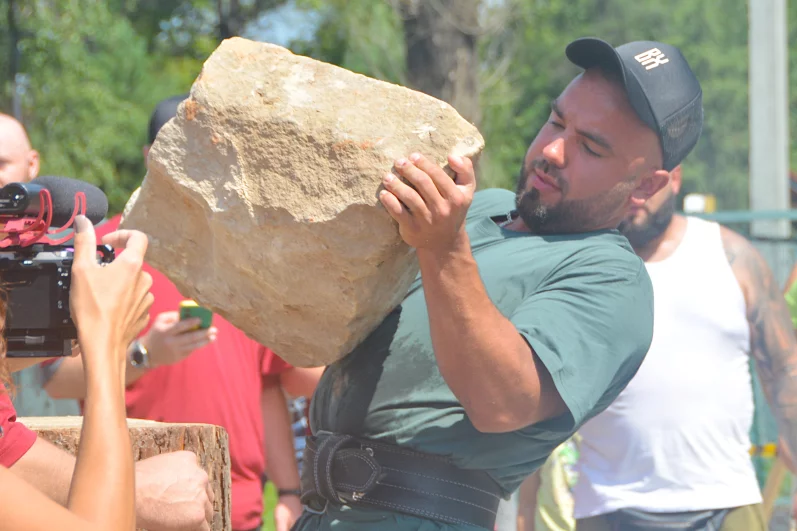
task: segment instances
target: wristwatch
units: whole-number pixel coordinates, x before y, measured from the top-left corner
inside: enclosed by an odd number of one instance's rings
[[[140,369],[148,369],[151,367],[150,362],[150,357],[147,349],[141,343],[137,338],[130,346],[128,350],[128,361],[132,367]]]

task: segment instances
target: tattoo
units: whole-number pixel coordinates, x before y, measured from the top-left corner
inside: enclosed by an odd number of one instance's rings
[[[751,243],[741,236],[723,227],[721,231],[723,244],[728,261],[744,293],[747,309],[747,318],[750,328],[750,352],[755,361],[759,379],[770,406],[777,420],[781,439],[787,444],[793,456],[797,448],[797,343],[789,312],[782,294],[767,263]]]

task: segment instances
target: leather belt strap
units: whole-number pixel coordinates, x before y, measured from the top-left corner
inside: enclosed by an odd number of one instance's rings
[[[460,469],[443,457],[423,453],[396,446],[343,435],[322,432],[308,438],[303,458],[302,483],[302,501],[310,513],[323,513],[329,504],[369,507],[407,514],[452,524],[466,524],[493,530],[501,492],[496,482],[486,472]]]

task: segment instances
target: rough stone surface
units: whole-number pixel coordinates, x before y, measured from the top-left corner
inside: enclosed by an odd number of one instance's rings
[[[149,155],[148,174],[138,194],[128,204],[122,226],[141,230],[150,236],[149,263],[170,277],[183,294],[216,311],[249,335],[297,366],[325,365],[347,354],[400,302],[418,271],[414,251],[401,241],[396,225],[377,200],[382,178],[396,159],[418,151],[447,167],[446,155],[478,156],[484,145],[480,133],[448,104],[412,90],[358,75],[343,69],[294,54],[278,46],[234,38],[223,42],[208,60],[175,118],[162,129]]]
[[[128,419],[134,457],[136,461],[157,455],[183,450],[193,451],[198,456],[199,464],[207,473],[215,495],[212,531],[231,531],[230,506],[231,494],[229,444],[227,433],[223,428],[204,424],[170,424],[144,420]],[[75,456],[79,443],[83,417],[69,417],[32,417],[20,418],[19,421],[49,442]]]

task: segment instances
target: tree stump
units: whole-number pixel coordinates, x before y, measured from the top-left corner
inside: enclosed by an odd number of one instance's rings
[[[182,450],[193,451],[198,457],[199,464],[207,473],[215,495],[213,524],[212,531],[227,531],[231,530],[230,509],[230,469],[229,442],[226,430],[217,426],[202,424],[176,424],[134,419],[128,419],[128,423],[134,455],[136,461],[157,455]],[[46,440],[73,455],[77,453],[83,417],[30,417],[17,419]]]

